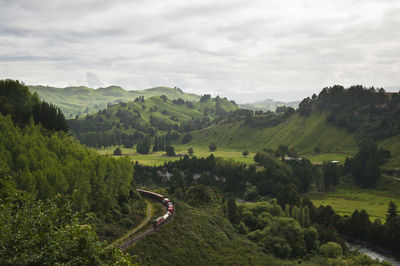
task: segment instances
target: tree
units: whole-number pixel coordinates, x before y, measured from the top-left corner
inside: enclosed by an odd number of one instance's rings
[[[237,219],[237,207],[235,198],[231,197],[229,197],[227,203],[227,216],[231,223],[235,223]]]
[[[379,180],[381,175],[380,170],[380,166],[382,162],[381,154],[378,149],[376,144],[366,143],[360,147],[358,152],[354,158],[350,162],[350,170],[355,182],[359,185],[366,187],[370,186],[375,183]]]
[[[122,154],[122,152],[120,148],[118,146],[114,151],[114,153],[113,154],[117,156],[123,155]]]
[[[138,153],[143,154],[148,154],[150,150],[150,145],[151,141],[149,136],[146,136],[143,140],[138,143],[137,144],[136,149]]]
[[[191,133],[186,133],[188,134],[185,134],[182,140],[182,144],[185,144],[191,141],[192,140],[192,136]]]
[[[168,156],[174,156],[176,155],[174,149],[174,147],[169,145],[170,144],[167,144],[165,149],[167,157]]]
[[[397,211],[397,205],[391,201],[390,201],[388,209],[386,216],[387,218],[386,217],[387,222],[394,218],[394,217],[398,216]]]
[[[217,146],[214,142],[209,145],[209,150],[212,152],[216,150],[217,148]]]
[[[279,145],[276,151],[275,150],[275,154],[278,158],[280,156],[282,161],[284,161],[285,155],[288,153],[289,149],[287,146],[283,145]]]
[[[339,182],[339,176],[338,167],[334,164],[330,162],[324,162],[323,165],[323,172],[325,189],[327,190],[331,188],[331,187],[335,187]]]
[[[191,155],[193,155],[194,151],[192,147],[191,146],[188,150],[188,154]]]
[[[329,242],[320,246],[320,253],[323,255],[327,257],[334,258],[342,255],[343,251],[342,252],[342,248],[338,243],[334,242]]]
[[[245,151],[243,151],[242,155],[246,157],[250,154],[249,153],[246,149]]]
[[[72,204],[59,197],[54,201],[48,201],[34,200],[32,195],[15,189],[8,181],[1,178],[0,183],[0,222],[2,228],[0,238],[2,245],[0,252],[0,259],[3,265],[58,265],[62,264],[73,265],[131,265],[129,257],[125,255],[116,247],[106,248],[106,243],[99,241],[93,223],[93,217],[89,215],[82,219],[82,214],[72,210]]]

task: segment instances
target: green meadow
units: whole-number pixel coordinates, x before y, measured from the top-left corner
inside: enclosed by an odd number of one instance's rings
[[[317,207],[324,205],[324,206],[329,205],[340,215],[351,215],[356,209],[360,210],[365,209],[370,216],[371,222],[378,218],[383,221],[385,220],[389,202],[392,201],[398,206],[400,206],[400,181],[395,180],[385,176],[384,175],[375,187],[370,189],[358,188],[351,184],[347,183],[339,185],[334,191],[317,194],[311,194],[307,195]]]
[[[145,155],[137,153],[135,148],[121,148],[123,156],[128,156],[133,162],[137,161],[141,164],[150,166],[157,165],[161,165],[165,163],[165,162],[174,161],[181,159],[179,156],[171,157],[165,155],[165,152],[151,152]],[[194,153],[193,155],[197,157],[207,157],[212,154],[216,157],[220,157],[226,159],[231,159],[235,161],[244,163],[249,164],[253,164],[254,162],[253,158],[255,154],[254,152],[249,152],[249,155],[245,157],[242,155],[242,151],[226,149],[218,149],[212,152],[206,147],[193,146]],[[187,154],[188,148],[192,146],[174,146],[176,154]],[[98,148],[97,152],[104,155],[113,155],[114,147],[109,148],[99,149]]]

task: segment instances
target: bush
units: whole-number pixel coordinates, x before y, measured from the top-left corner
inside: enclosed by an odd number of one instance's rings
[[[167,144],[166,149],[165,147],[166,155],[169,156],[175,156],[175,154],[174,147]]]
[[[329,242],[320,246],[320,253],[326,257],[335,258],[342,255],[342,248],[338,243],[334,242]]]
[[[209,146],[209,150],[211,151],[215,151],[217,149],[217,145],[215,143],[211,143]]]
[[[239,223],[238,232],[241,234],[247,234],[249,229],[248,230],[247,226],[242,222]]]
[[[113,154],[117,156],[121,156],[122,154],[122,152],[120,148],[118,147],[114,150]]]

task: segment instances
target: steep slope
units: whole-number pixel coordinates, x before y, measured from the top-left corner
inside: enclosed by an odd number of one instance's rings
[[[236,149],[247,149],[253,151],[269,148],[276,149],[280,144],[295,148],[298,152],[305,153],[313,153],[317,147],[322,153],[335,152],[352,153],[356,150],[357,146],[355,137],[344,130],[340,130],[326,122],[326,114],[316,112],[306,118],[298,114],[294,114],[285,121],[275,126],[259,128],[246,125],[244,122],[236,122],[224,124],[223,123],[201,130],[192,133],[194,140],[188,144],[201,146],[208,145],[212,142],[216,143],[218,147]]]
[[[77,115],[81,115],[95,112],[106,108],[108,104],[114,104],[120,102],[126,102],[131,101],[140,96],[144,96],[144,98],[149,98],[155,96],[165,95],[169,98],[174,99],[182,98],[183,100],[194,101],[198,101],[200,96],[184,92],[178,88],[159,87],[142,90],[125,90],[118,86],[111,86],[103,88],[94,89],[83,86],[60,88],[39,85],[37,86],[28,86],[32,92],[37,92],[40,98],[59,106],[67,118],[73,118]]]
[[[235,229],[216,207],[212,206],[197,208],[192,207],[183,202],[178,202],[176,215],[173,221],[159,230],[156,234],[151,235],[138,243],[130,250],[133,254],[137,254],[140,264],[147,265],[210,265],[210,263],[214,265],[281,265],[280,261],[269,255],[262,253],[260,249],[253,243],[237,233]]]

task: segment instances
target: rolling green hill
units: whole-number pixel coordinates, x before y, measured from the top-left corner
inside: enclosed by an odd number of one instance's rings
[[[131,102],[115,104],[93,115],[88,115],[84,118],[70,120],[69,124],[71,128],[81,142],[93,147],[107,146],[119,144],[129,147],[136,143],[147,135],[164,134],[170,140],[178,138],[178,132],[187,132],[195,129],[199,129],[210,125],[213,121],[221,116],[226,116],[228,113],[237,109],[236,104],[224,98],[216,97],[217,98],[205,97],[197,102],[184,101],[184,99],[172,100],[164,96],[159,96],[146,99],[142,98],[138,98]]]
[[[58,88],[54,87],[37,85],[39,86],[28,86],[32,92],[37,92],[40,98],[46,101],[51,102],[59,107],[67,118],[73,118],[77,115],[81,116],[86,114],[95,112],[106,108],[108,104],[114,104],[120,102],[126,102],[131,101],[140,96],[144,96],[144,98],[148,98],[156,96],[165,95],[169,98],[174,99],[182,98],[183,100],[194,101],[198,101],[200,96],[183,92],[179,88],[157,87],[144,90],[125,90],[118,86],[111,86],[103,88],[94,89],[83,86],[75,87]]]
[[[351,157],[357,152],[359,141],[357,135],[345,129],[341,129],[327,122],[327,114],[315,111],[310,116],[302,116],[298,113],[292,115],[285,121],[277,125],[268,127],[257,128],[246,125],[244,121],[228,123],[221,123],[199,130],[192,132],[192,141],[186,144],[185,147],[208,147],[212,142],[216,143],[218,149],[223,149],[243,151],[246,150],[253,152],[259,151],[265,148],[275,149],[280,145],[285,145],[296,150],[300,155],[309,159],[314,163],[321,163],[324,161],[337,160],[343,163],[347,157]],[[377,142],[379,148],[386,149],[391,151],[392,157],[382,168],[386,170],[395,169],[400,167],[400,134]],[[180,140],[174,143],[179,144]]]
[[[312,154],[318,147],[321,153],[346,153],[350,154],[354,153],[357,148],[357,143],[355,137],[351,134],[344,130],[340,130],[326,122],[326,114],[316,112],[306,118],[298,114],[294,114],[285,121],[275,126],[259,128],[256,128],[246,125],[243,121],[224,124],[220,123],[211,127],[197,131],[192,133],[194,139],[187,145],[208,145],[212,142],[216,143],[218,147],[225,148],[255,151],[261,150],[264,148],[270,148],[275,149],[281,144],[292,147],[301,153],[305,153]]]

